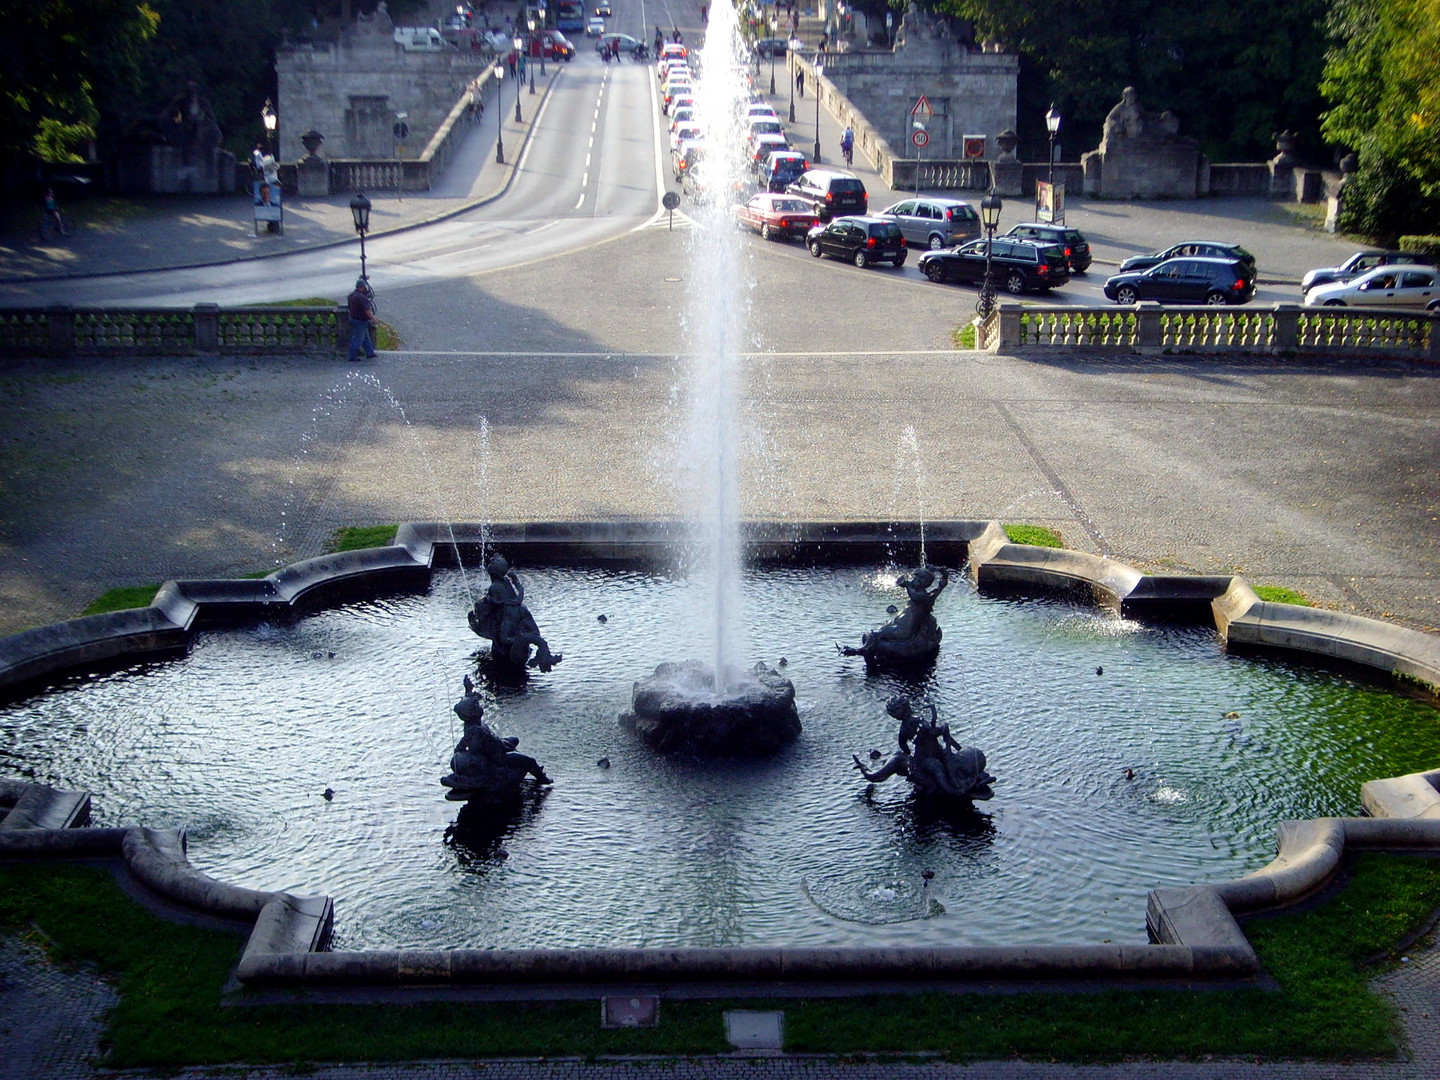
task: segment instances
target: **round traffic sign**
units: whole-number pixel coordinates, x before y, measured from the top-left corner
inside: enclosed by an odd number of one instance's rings
[[[668,210],[673,210],[679,206],[681,201],[681,197],[677,192],[671,191],[667,191],[662,198],[662,206]]]
[[[914,146],[918,148],[924,148],[929,143],[929,136],[927,132],[923,130],[917,130],[912,133],[911,140]]]

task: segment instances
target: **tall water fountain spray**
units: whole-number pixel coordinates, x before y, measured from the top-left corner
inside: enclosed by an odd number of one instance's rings
[[[744,186],[746,125],[742,107],[750,95],[735,7],[720,3],[712,9],[704,46],[692,60],[696,120],[705,133],[705,150],[689,212],[696,226],[690,235],[689,373],[687,380],[689,414],[680,470],[690,485],[681,498],[690,512],[691,571],[705,586],[698,590],[694,617],[699,639],[710,655],[704,660],[661,664],[652,676],[636,681],[631,711],[621,720],[657,748],[724,754],[773,752],[794,739],[801,730],[792,682],[761,664],[744,671],[741,662],[749,648],[743,631],[739,471],[744,439],[739,416],[744,348],[748,333],[748,304],[740,243],[731,215],[732,195]]]
[[[692,279],[689,314],[691,370],[686,472],[694,488],[689,503],[694,509],[691,540],[699,573],[709,585],[701,591],[699,625],[704,628],[719,691],[726,678],[723,673],[746,655],[741,604],[741,546],[738,472],[742,441],[738,416],[741,394],[742,358],[748,325],[748,295],[742,282],[740,238],[732,223],[730,194],[745,181],[745,130],[741,107],[750,95],[736,8],[728,3],[712,7],[705,43],[691,67],[698,67],[694,93],[696,118],[705,134],[705,158],[699,166],[705,187],[690,209],[697,226],[689,235]]]

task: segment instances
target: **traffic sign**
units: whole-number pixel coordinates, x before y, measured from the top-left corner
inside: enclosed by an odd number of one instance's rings
[[[921,129],[913,132],[911,138],[913,145],[918,148],[923,148],[928,145],[929,139],[928,133],[925,130]]]
[[[935,113],[926,95],[921,95],[911,110],[911,116],[922,123],[928,123]]]
[[[662,205],[669,210],[673,210],[679,206],[681,201],[681,197],[677,192],[671,191],[667,191],[662,198]]]

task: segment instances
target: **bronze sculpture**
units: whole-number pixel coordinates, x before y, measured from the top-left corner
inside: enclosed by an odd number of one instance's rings
[[[889,622],[877,629],[864,635],[859,648],[836,645],[842,656],[862,656],[868,665],[913,666],[932,662],[938,656],[942,633],[933,615],[933,608],[937,598],[949,583],[948,571],[924,566],[909,577],[901,577],[897,583],[906,589],[908,602],[904,610]]]
[[[948,725],[938,721],[938,711],[930,704],[930,719],[927,723],[917,715],[908,699],[897,695],[887,703],[887,713],[900,721],[897,752],[878,770],[869,771],[857,756],[852,756],[853,765],[869,783],[879,783],[895,775],[905,776],[912,783],[916,796],[953,800],[987,800],[993,797],[992,785],[996,780],[987,770],[985,754],[977,748],[963,746],[952,737]]]

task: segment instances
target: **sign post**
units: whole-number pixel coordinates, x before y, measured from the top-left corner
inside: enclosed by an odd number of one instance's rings
[[[915,193],[918,199],[920,187],[921,161],[923,149],[929,143],[928,126],[934,114],[934,110],[929,101],[927,96],[922,94],[915,103],[910,111],[912,132],[911,141],[916,148]]]

